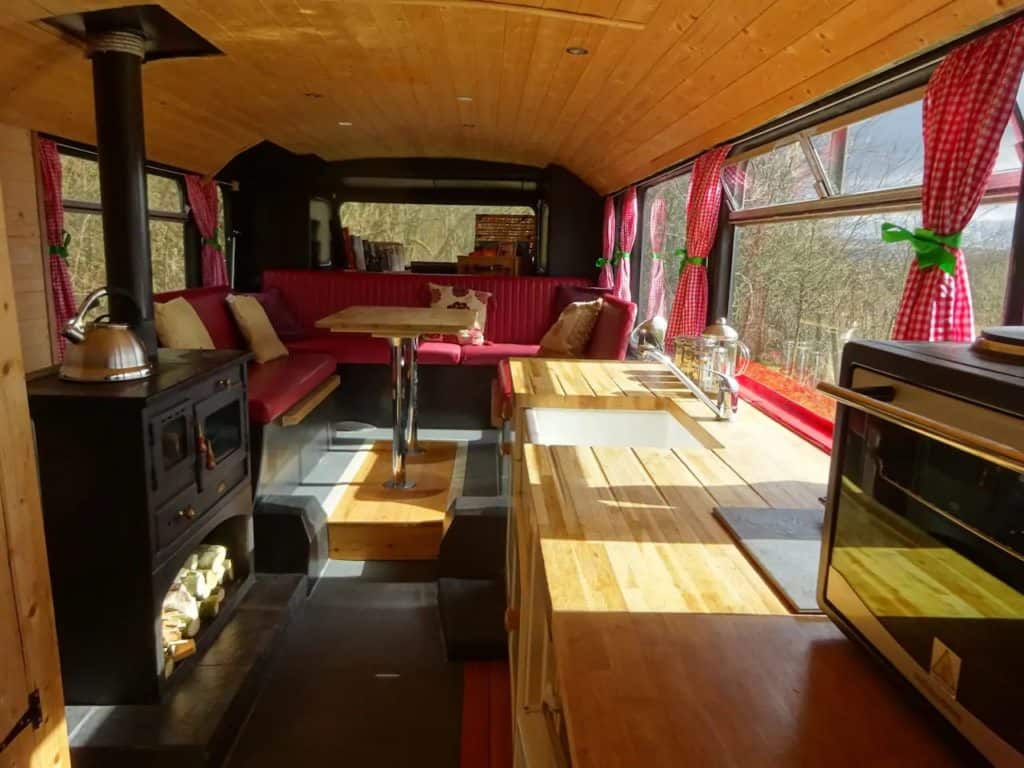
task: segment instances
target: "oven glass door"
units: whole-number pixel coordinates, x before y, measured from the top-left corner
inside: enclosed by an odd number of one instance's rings
[[[902,653],[888,654],[911,658],[920,670],[910,672],[958,703],[1018,750],[1024,750],[1024,553],[1024,475],[875,415],[847,407],[839,460],[840,472],[836,494],[826,598],[843,613],[856,614],[848,620],[859,630],[881,627],[887,645],[895,642]],[[843,605],[836,574],[841,577],[843,591],[852,590],[860,604],[856,612]]]

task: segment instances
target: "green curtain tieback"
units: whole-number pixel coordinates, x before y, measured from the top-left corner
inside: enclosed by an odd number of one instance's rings
[[[220,230],[218,227],[211,237],[204,237],[202,240],[203,245],[210,245],[223,254],[223,249],[219,238]]]
[[[684,270],[686,265],[703,266],[706,264],[706,258],[696,257],[690,257],[686,248],[684,247],[676,250],[673,255],[681,259],[680,268],[680,273]]]
[[[49,254],[54,255],[58,255],[66,261],[68,258],[68,249],[71,239],[70,232],[69,234],[66,230],[62,232],[64,236],[61,245],[49,245]]]
[[[617,249],[611,257],[607,259],[603,257],[597,259],[595,263],[596,267],[601,268],[607,265],[615,265],[624,258],[629,256],[629,252],[623,251]]]
[[[913,232],[903,227],[888,222],[881,225],[881,235],[884,242],[890,243],[908,241],[916,253],[919,268],[926,269],[936,266],[948,274],[954,275],[956,266],[956,256],[950,249],[960,248],[962,233],[956,233],[949,235],[937,235],[930,229],[918,228]]]

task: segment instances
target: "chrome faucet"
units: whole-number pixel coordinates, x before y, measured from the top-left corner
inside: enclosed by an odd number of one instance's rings
[[[637,353],[641,359],[662,363],[696,398],[710,409],[717,420],[730,420],[738,408],[739,398],[739,382],[733,377],[716,371],[712,374],[719,380],[717,403],[711,400],[704,391],[663,352],[656,337],[641,325],[634,333]]]

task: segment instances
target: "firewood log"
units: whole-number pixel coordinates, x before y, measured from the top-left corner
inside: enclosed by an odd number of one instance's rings
[[[182,569],[186,571],[198,569],[199,565],[199,557],[197,553],[193,553],[188,556]]]
[[[197,606],[197,616],[193,618],[177,611],[166,611],[163,615],[163,625],[178,629],[181,634],[184,638],[194,637],[198,632],[201,626],[201,622],[198,616],[198,604]]]
[[[203,620],[211,620],[217,616],[225,596],[225,591],[221,588],[217,588],[210,596],[200,604],[200,615]]]
[[[174,659],[169,649],[168,649],[164,657],[164,661],[163,674],[165,678],[169,678],[173,672],[175,665]]]
[[[230,582],[234,580],[234,576],[233,563],[230,558],[226,558],[223,563],[224,569],[224,582]]]
[[[170,645],[170,652],[172,660],[177,663],[190,656],[196,653],[196,644],[194,640],[188,639]]]
[[[181,583],[191,596],[200,601],[206,599],[209,595],[213,588],[208,582],[205,573],[199,570],[184,572]]]
[[[210,569],[216,566],[222,565],[227,556],[227,548],[222,545],[211,545],[205,544],[200,546],[197,551],[198,559],[198,565],[200,569]]]
[[[194,595],[189,591],[185,585],[176,582],[168,592],[163,601],[163,607],[164,611],[176,611],[192,619],[198,618],[198,605]]]

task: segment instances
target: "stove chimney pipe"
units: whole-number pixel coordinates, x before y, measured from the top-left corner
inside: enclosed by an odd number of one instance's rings
[[[141,32],[133,30],[118,30],[95,34],[89,38],[89,53],[92,63],[105,259],[111,320],[129,324],[139,336],[151,361],[156,359],[157,343],[153,313],[152,273],[148,225],[144,127],[142,93],[142,66],[145,59],[146,41]]]

